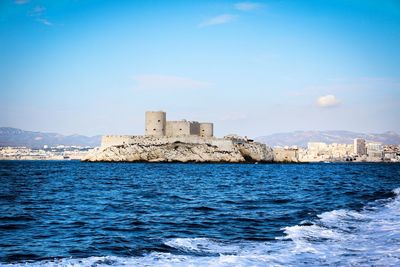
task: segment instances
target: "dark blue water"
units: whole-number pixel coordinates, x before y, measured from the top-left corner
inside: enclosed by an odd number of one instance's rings
[[[400,262],[400,201],[397,196],[400,185],[400,164],[257,164],[130,164],[30,161],[13,162],[4,160],[0,165],[0,263],[5,264],[28,263],[34,265],[145,265],[245,265],[324,265],[347,264],[356,260],[361,264],[374,264],[395,265]],[[376,251],[376,246],[382,246],[382,254]],[[365,249],[358,251],[361,244],[365,245]]]

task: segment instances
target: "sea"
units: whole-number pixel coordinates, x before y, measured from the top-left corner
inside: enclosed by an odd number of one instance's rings
[[[76,161],[0,161],[0,266],[400,266],[400,164],[354,163],[277,164],[216,164],[142,163],[87,163]]]

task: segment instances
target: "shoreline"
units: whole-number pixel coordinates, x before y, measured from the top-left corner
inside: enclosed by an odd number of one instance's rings
[[[282,164],[289,165],[317,164],[364,164],[400,164],[400,162],[388,162],[384,161],[380,162],[372,161],[342,161],[322,162],[324,161],[316,162],[283,162],[277,161],[255,162],[231,162],[227,161],[213,162],[203,162],[189,161],[185,162],[179,161],[88,161],[76,159],[64,159],[66,160],[60,159],[0,159],[0,162],[62,162],[77,162],[94,164],[98,163],[99,164],[107,163],[112,164],[112,163],[127,164],[141,164],[145,163],[152,164],[203,164],[225,164],[234,165],[241,164],[252,165],[250,164],[259,165],[257,164],[266,165]]]

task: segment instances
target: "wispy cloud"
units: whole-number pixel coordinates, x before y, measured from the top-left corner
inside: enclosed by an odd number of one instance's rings
[[[46,9],[44,6],[35,6],[34,8],[29,11],[28,15],[32,17],[34,17],[37,22],[47,26],[54,26],[52,25],[54,24],[44,17]]]
[[[263,5],[259,3],[249,2],[242,2],[234,4],[234,8],[241,11],[250,11],[260,9],[262,6]]]
[[[45,13],[46,8],[43,6],[37,6],[33,8],[29,13],[30,16],[39,16],[43,15],[44,11]]]
[[[205,20],[198,25],[200,27],[204,27],[211,26],[215,25],[224,24],[231,22],[237,19],[237,16],[229,14],[223,14]]]
[[[46,19],[42,18],[38,18],[36,21],[47,26],[53,26],[53,23],[49,21]]]
[[[189,78],[177,76],[170,75],[148,74],[142,75],[137,75],[132,78],[137,82],[136,88],[142,90],[177,90],[204,89],[209,88],[210,84],[206,82],[196,80]]]
[[[317,106],[324,108],[333,107],[337,106],[341,103],[340,102],[334,95],[324,95],[326,96],[322,96],[317,99]]]
[[[31,1],[29,0],[15,0],[14,3],[20,5],[26,4]]]

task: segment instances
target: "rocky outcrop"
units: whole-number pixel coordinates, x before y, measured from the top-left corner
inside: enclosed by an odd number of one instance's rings
[[[129,144],[116,145],[98,149],[87,155],[84,161],[97,162],[225,162],[230,163],[253,162],[268,162],[273,160],[273,154],[272,149],[263,144],[247,141],[236,142],[235,140],[226,139],[222,139],[199,143],[185,142],[176,141],[172,143],[167,143],[152,139],[143,139],[143,141]]]

